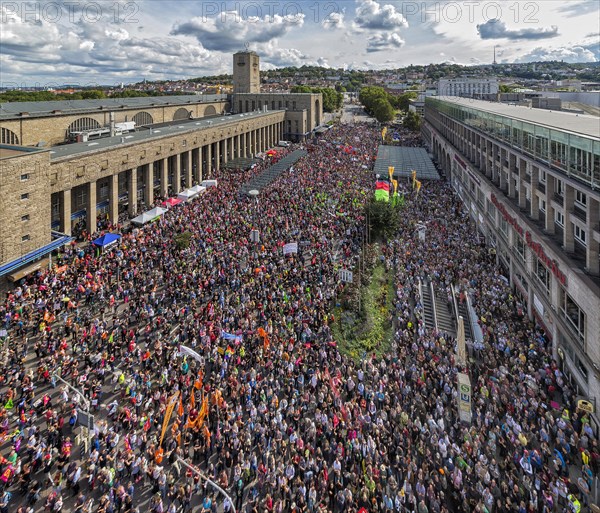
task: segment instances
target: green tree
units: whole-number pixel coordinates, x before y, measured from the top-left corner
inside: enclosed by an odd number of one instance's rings
[[[421,117],[415,112],[408,112],[404,118],[403,125],[408,129],[412,131],[419,132],[421,125]]]
[[[394,206],[392,202],[378,201],[373,198],[365,205],[369,227],[373,240],[384,240],[395,236],[399,229],[403,207],[399,205]]]
[[[106,96],[103,91],[99,90],[86,90],[81,92],[81,99],[101,99],[106,98]]]
[[[296,85],[291,88],[290,92],[293,93],[312,93],[313,91],[310,86],[302,85]]]
[[[407,112],[411,100],[415,99],[419,96],[416,92],[412,91],[408,91],[398,96],[398,102],[397,106],[401,111]]]
[[[179,233],[174,236],[174,241],[177,249],[181,251],[187,249],[190,245],[191,240],[192,236],[191,232],[185,231],[186,232]]]
[[[385,99],[389,102],[388,95],[383,88],[374,86],[368,86],[361,89],[359,93],[359,100],[365,109],[368,114],[373,115],[373,110],[375,103],[378,99]]]
[[[394,119],[395,114],[394,110],[392,106],[387,98],[377,98],[373,104],[372,109],[372,115],[381,123],[388,122]]]

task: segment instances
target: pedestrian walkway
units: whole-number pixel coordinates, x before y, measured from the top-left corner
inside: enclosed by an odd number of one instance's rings
[[[262,191],[266,187],[274,181],[285,171],[289,169],[296,162],[307,154],[306,150],[296,150],[285,156],[276,163],[251,179],[240,188],[240,192],[246,194],[252,190]]]

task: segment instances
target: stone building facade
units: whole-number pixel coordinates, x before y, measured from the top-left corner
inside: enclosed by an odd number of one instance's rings
[[[34,102],[16,102],[9,104],[0,104],[0,144],[34,146],[40,143],[46,146],[52,146],[66,142],[71,131],[104,127],[109,127],[111,113],[115,123],[136,121],[136,127],[140,127],[180,120],[196,119],[223,114],[230,111],[230,104],[226,95],[190,95],[184,96],[64,101]]]
[[[66,235],[71,233],[73,223],[84,219],[87,230],[94,233],[98,214],[105,215],[115,222],[120,212],[127,212],[130,217],[139,213],[139,204],[152,205],[155,195],[166,196],[177,193],[210,177],[212,172],[233,159],[252,156],[276,145],[283,136],[285,111],[250,113],[223,117],[213,120],[183,122],[173,130],[155,130],[151,133],[137,134],[129,140],[123,137],[113,137],[98,143],[79,143],[47,149],[0,146],[0,223],[0,265],[16,260],[51,242],[51,229]]]

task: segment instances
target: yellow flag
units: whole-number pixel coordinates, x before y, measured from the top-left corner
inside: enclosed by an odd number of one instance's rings
[[[171,417],[175,407],[178,401],[179,392],[176,392],[171,398],[167,406],[163,423],[160,440],[158,445],[161,446]]]
[[[394,188],[394,193],[398,192],[397,191],[398,184],[398,180],[394,179],[392,181]]]
[[[389,166],[388,168],[389,178],[391,182],[393,179],[394,168],[393,166]]]

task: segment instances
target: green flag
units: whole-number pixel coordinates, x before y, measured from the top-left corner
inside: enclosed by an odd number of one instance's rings
[[[5,405],[5,409],[11,409],[15,406],[14,405],[12,398],[10,398]]]

